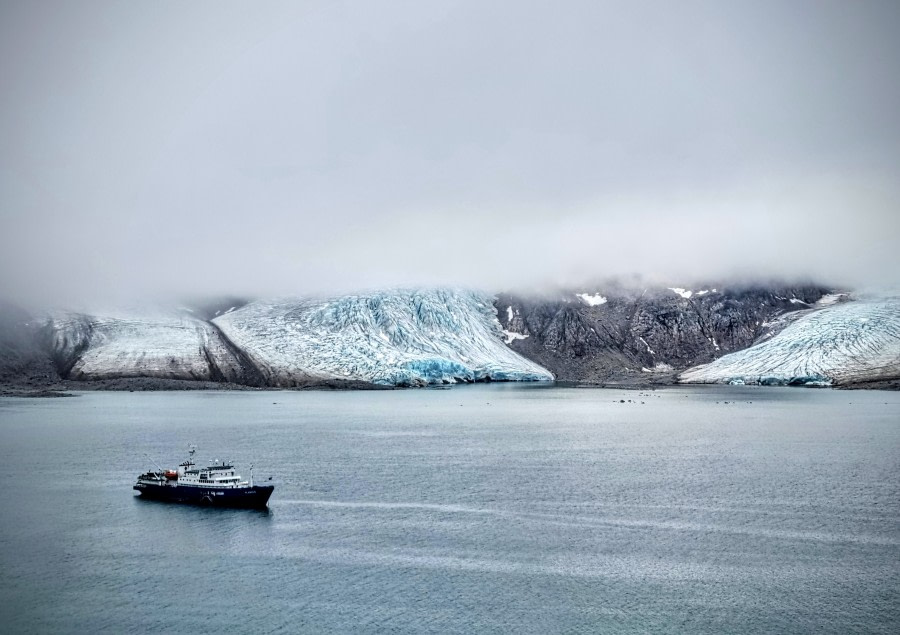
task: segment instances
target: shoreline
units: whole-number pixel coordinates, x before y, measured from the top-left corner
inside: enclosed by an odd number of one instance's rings
[[[470,384],[466,383],[425,386],[397,386],[374,384],[356,380],[321,380],[293,386],[250,386],[234,383],[196,380],[139,377],[84,381],[66,380],[45,383],[13,382],[0,382],[0,397],[47,398],[76,396],[75,392],[150,392],[173,391],[306,391],[312,390],[339,391],[396,390],[426,388],[449,388]],[[516,383],[585,389],[650,390],[681,387],[722,386],[729,384],[678,383],[672,375],[667,377],[614,379],[601,382],[584,382],[565,380],[550,382],[472,382],[477,384],[500,383]],[[788,388],[900,391],[900,378],[894,378],[828,386],[781,386]],[[759,387],[759,384],[747,384],[746,387]]]

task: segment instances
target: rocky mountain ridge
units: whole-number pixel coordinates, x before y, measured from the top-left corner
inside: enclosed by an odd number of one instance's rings
[[[628,379],[641,380],[639,375],[650,375],[642,381],[671,381],[678,371],[711,361],[725,354],[746,348],[780,330],[795,316],[815,307],[825,297],[846,298],[829,288],[813,285],[727,287],[708,285],[696,289],[649,287],[637,289],[612,286],[606,289],[570,292],[539,298],[525,295],[501,294],[497,297],[498,317],[514,350],[552,371],[558,380],[597,383]]]

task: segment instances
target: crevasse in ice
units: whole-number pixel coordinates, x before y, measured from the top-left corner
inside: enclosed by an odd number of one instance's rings
[[[123,377],[149,377],[204,380],[237,380],[240,364],[213,326],[182,311],[118,310],[88,314],[58,311],[46,317],[50,348],[58,360],[71,360],[71,367],[66,369],[70,378],[90,380]]]
[[[692,368],[681,374],[680,381],[690,383],[718,383],[775,385],[794,384],[821,386],[894,377],[900,375],[900,298],[869,298],[814,310],[796,320],[772,338],[748,348],[722,357],[710,363]]]
[[[476,292],[446,289],[431,290],[403,290],[343,296],[326,299],[287,299],[254,302],[213,321],[231,341],[248,354],[274,385],[288,385],[312,378],[354,379],[389,385],[424,385],[484,380],[525,381],[551,380],[553,374],[504,346],[500,325],[490,297]]]

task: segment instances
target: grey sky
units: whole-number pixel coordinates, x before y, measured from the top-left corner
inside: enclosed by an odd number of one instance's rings
[[[900,268],[900,5],[896,2],[479,2],[1,2],[0,7],[0,224],[0,294],[32,302],[60,303],[143,294],[288,294],[414,284],[457,284],[497,290],[634,273],[674,280],[735,275],[811,276],[847,284],[897,285]]]

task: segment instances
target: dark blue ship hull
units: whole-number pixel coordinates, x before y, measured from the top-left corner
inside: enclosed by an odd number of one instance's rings
[[[158,485],[139,482],[132,487],[144,497],[151,499],[171,502],[222,507],[251,508],[266,508],[268,500],[274,489],[274,485],[256,485],[251,487],[233,488],[213,488],[170,485],[166,484]]]

